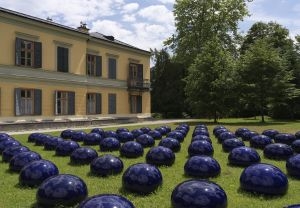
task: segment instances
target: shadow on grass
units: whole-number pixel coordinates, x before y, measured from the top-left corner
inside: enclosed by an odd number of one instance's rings
[[[73,162],[71,161],[67,164],[73,167],[79,167],[86,166],[90,165],[91,162],[83,163],[85,162],[78,163],[80,162]]]
[[[137,193],[128,191],[124,188],[123,187],[119,188],[119,193],[120,191],[121,195],[127,196],[130,195],[134,197],[144,197],[151,196],[156,193],[156,190],[160,189],[159,188],[159,187],[154,191],[149,193]]]
[[[240,186],[237,191],[238,193],[243,195],[244,197],[253,198],[253,197],[257,198],[260,197],[258,198],[263,198],[265,200],[275,200],[279,198],[282,198],[282,195],[278,195],[266,194],[262,194],[255,192],[250,192],[243,190]]]
[[[5,173],[10,174],[20,174],[18,173],[20,172],[16,171],[10,169],[6,169],[5,172]]]

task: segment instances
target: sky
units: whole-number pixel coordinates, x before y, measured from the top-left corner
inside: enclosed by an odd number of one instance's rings
[[[163,41],[172,35],[175,31],[173,11],[173,7],[175,0],[0,0],[0,7],[16,11],[44,19],[50,17],[54,22],[75,28],[79,26],[81,21],[86,23],[91,32],[99,32],[108,35],[112,35],[117,39],[145,50],[155,49],[153,48],[161,49],[163,46]],[[247,5],[251,16],[247,17],[239,24],[240,32],[246,33],[253,23],[260,21],[267,22],[272,21],[280,24],[289,29],[291,38],[300,33],[300,0],[254,0]]]

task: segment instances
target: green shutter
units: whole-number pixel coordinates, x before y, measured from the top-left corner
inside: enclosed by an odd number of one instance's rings
[[[75,115],[75,92],[68,92],[68,115]]]
[[[102,110],[102,99],[100,98],[102,98],[100,93],[96,93],[96,114],[101,114],[102,113],[101,108]]]
[[[129,64],[129,79],[132,80],[133,78],[133,66],[137,65],[135,64],[131,64],[133,63]]]
[[[143,80],[143,65],[142,64],[138,64],[137,73],[137,79],[141,81]]]
[[[37,68],[41,68],[42,66],[42,43],[38,42],[34,42],[34,67]]]
[[[42,113],[42,91],[39,89],[35,89],[34,92],[34,115],[41,115]]]
[[[107,113],[112,114],[116,114],[116,94],[109,94],[108,97],[109,95],[108,99],[108,103],[109,107],[108,111],[110,111]]]
[[[15,103],[14,101],[15,107],[15,114],[16,116],[20,116],[21,114],[21,89],[19,88],[15,88]]]
[[[68,58],[69,54],[69,49],[68,48],[64,48],[64,72],[68,72],[69,70],[69,62],[68,64],[69,60],[69,56]]]
[[[69,52],[68,48],[60,47],[58,45],[57,50],[57,70],[61,72],[68,72],[68,50]]]
[[[15,45],[15,64],[17,65],[21,65],[21,47],[22,39],[18,38],[16,38]]]
[[[109,74],[108,78],[111,79],[116,79],[116,59],[112,58],[109,58]]]
[[[102,75],[102,57],[100,56],[96,56],[96,76],[101,77]]]

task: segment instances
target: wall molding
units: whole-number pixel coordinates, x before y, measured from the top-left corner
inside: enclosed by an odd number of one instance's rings
[[[36,35],[29,34],[16,31],[16,33],[15,31],[16,37],[28,40],[36,41],[39,40],[40,37]]]

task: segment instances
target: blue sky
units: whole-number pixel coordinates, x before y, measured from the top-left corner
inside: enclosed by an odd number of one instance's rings
[[[86,22],[91,31],[96,31],[108,35],[113,35],[118,39],[125,42],[146,50],[153,48],[163,48],[163,41],[170,36],[175,30],[173,12],[172,14],[174,0],[0,0],[0,6],[9,9],[44,19],[51,17],[55,22],[72,27],[78,27],[81,21]],[[291,37],[300,34],[300,0],[255,0],[247,5],[252,16],[245,18],[244,22],[240,23],[240,31],[246,32],[253,23],[259,21],[267,22],[274,21],[284,26],[290,30]]]

